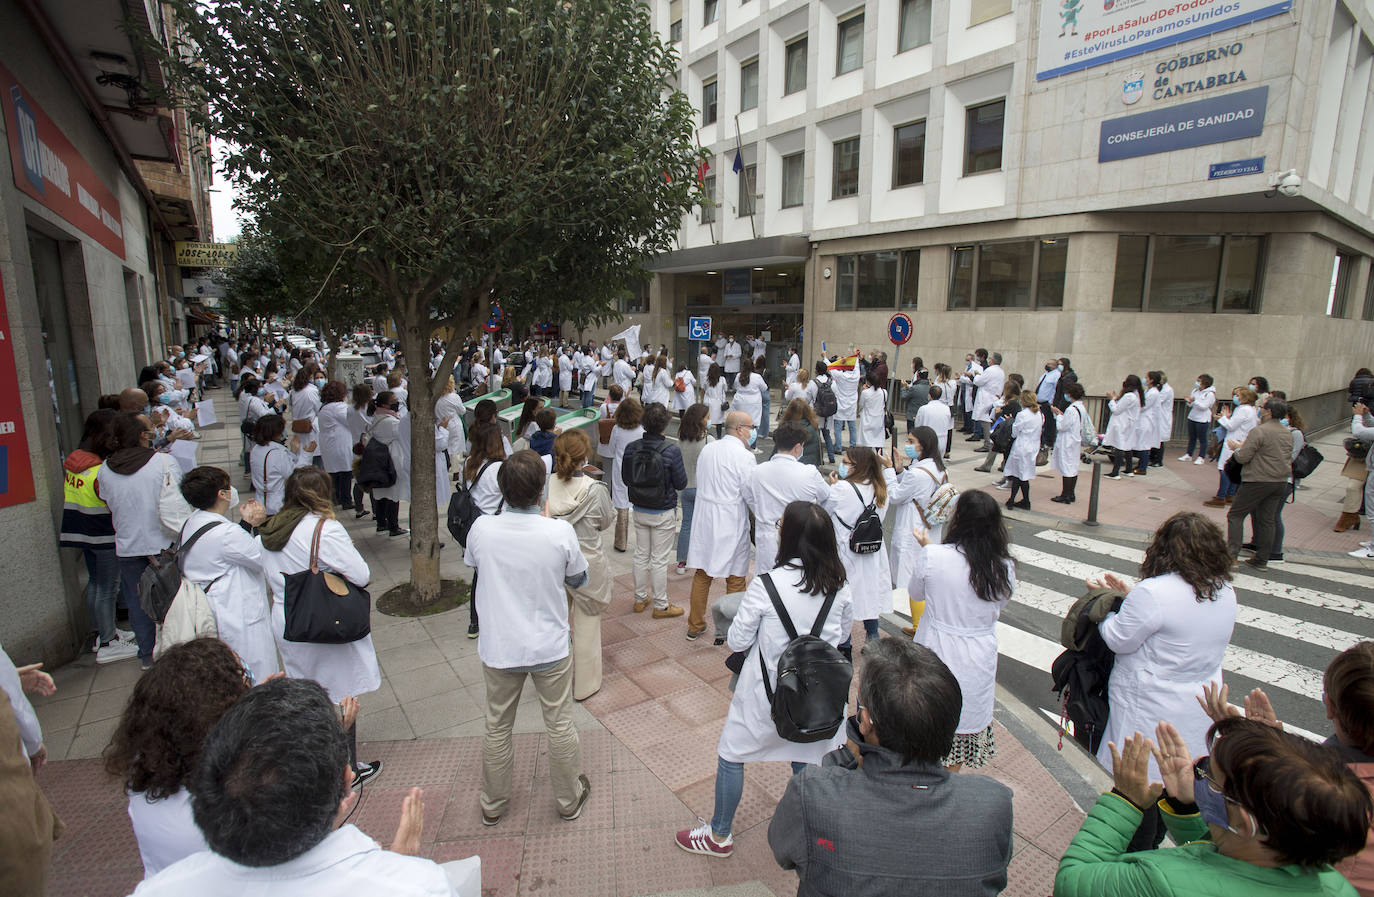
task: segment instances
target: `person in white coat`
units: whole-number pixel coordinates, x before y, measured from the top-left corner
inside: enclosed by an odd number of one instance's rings
[[[1237,598],[1231,582],[1231,558],[1222,529],[1197,512],[1180,512],[1167,519],[1153,535],[1140,569],[1141,580],[1134,584],[1110,572],[1086,580],[1089,588],[1107,587],[1126,594],[1118,611],[1109,614],[1099,626],[1101,637],[1116,656],[1108,687],[1109,715],[1098,755],[1098,761],[1111,770],[1110,741],[1119,745],[1135,732],[1149,732],[1161,721],[1172,721],[1187,743],[1191,758],[1207,752],[1206,734],[1210,721],[1197,699],[1207,684],[1223,682],[1222,666],[1237,614]],[[1151,758],[1150,781],[1159,781],[1158,768]]]
[[[1163,371],[1147,371],[1147,383],[1159,393],[1154,415],[1154,442],[1149,448],[1148,462],[1150,467],[1164,467],[1163,457],[1165,444],[1172,436],[1175,393]]]
[[[1035,394],[1029,391],[1023,391],[1019,400],[1022,407],[1012,422],[1013,443],[1007,457],[1004,472],[1009,482],[1010,492],[1006,505],[1009,510],[1014,507],[1029,510],[1031,506],[1029,496],[1029,483],[1035,476],[1036,457],[1040,448],[1040,440],[1044,423]],[[1024,497],[1017,502],[1018,491]]]
[[[764,675],[775,680],[779,658],[791,639],[768,594],[770,584],[797,632],[811,631],[818,616],[825,614],[819,637],[834,647],[848,638],[853,618],[852,593],[837,551],[834,532],[823,508],[814,502],[796,501],[787,504],[778,524],[778,565],[756,577],[741,601],[727,636],[731,651],[746,653],[719,741],[714,811],[710,823],[676,833],[675,843],[686,851],[720,857],[729,856],[733,850],[732,823],[744,789],[743,763],[788,760],[796,773],[844,743],[847,729],[842,725],[830,739],[807,743],[787,742],[778,735],[764,689]]]
[[[996,628],[1000,613],[1012,596],[1017,583],[1006,528],[995,498],[989,493],[975,490],[960,494],[940,545],[932,542],[924,531],[918,531],[919,550],[907,588],[910,601],[925,603],[913,640],[931,649],[947,665],[959,683],[964,700],[954,742],[942,764],[954,771],[966,765],[976,769],[991,761],[996,753],[992,725],[998,654]]]
[[[943,383],[937,382],[930,384],[929,401],[918,410],[914,423],[917,428],[924,426],[933,430],[939,443],[943,448],[943,459],[949,458],[953,426],[952,401],[952,385],[947,380]]]
[[[1178,460],[1187,461],[1191,458],[1195,465],[1202,465],[1205,461],[1208,445],[1208,431],[1213,415],[1213,409],[1216,404],[1216,395],[1212,375],[1203,373],[1198,376],[1186,401],[1188,408],[1187,419],[1188,441],[1187,451]]]
[[[783,403],[784,407],[794,399],[801,398],[810,406],[814,407],[817,385],[811,381],[810,372],[804,367],[796,371],[784,390]]]
[[[851,446],[845,449],[836,470],[830,474],[830,492],[826,505],[833,517],[840,558],[844,564],[854,598],[855,617],[863,621],[866,639],[876,640],[879,632],[878,619],[881,613],[890,609],[891,573],[884,544],[872,553],[857,554],[850,546],[851,531],[867,507],[872,506],[881,521],[889,508],[888,496],[895,483],[891,461],[865,446]],[[849,654],[849,640],[846,636],[842,650]]]
[[[877,373],[871,371],[862,385],[858,401],[859,444],[876,449],[883,449],[887,440],[887,434],[884,426],[888,394]]]
[[[710,343],[702,341],[700,353],[697,359],[697,381],[700,389],[704,391],[706,382],[711,366],[715,363],[714,354],[714,349]],[[697,399],[704,402],[704,395]]]
[[[626,352],[623,348],[617,351],[617,357],[611,368],[610,374],[614,383],[621,387],[623,395],[628,396],[633,386],[634,380],[634,370],[627,359]]]
[[[932,523],[928,514],[930,502],[935,493],[949,478],[943,463],[940,437],[929,427],[919,426],[906,436],[902,457],[895,460],[896,481],[889,495],[893,517],[892,540],[889,554],[893,588],[903,588],[909,581],[919,547],[913,532],[918,527],[926,531],[929,543],[938,544],[942,541],[943,525]]]
[[[320,389],[325,383],[325,378],[313,361],[297,371],[293,380],[289,401],[292,434],[299,437],[299,449],[296,460],[297,466],[319,463],[320,452],[317,416],[322,405]]]
[[[1091,424],[1087,410],[1083,403],[1084,389],[1077,381],[1070,381],[1063,387],[1063,395],[1070,405],[1062,410],[1053,405],[1057,426],[1054,446],[1051,457],[1051,465],[1062,477],[1061,493],[1051,498],[1054,503],[1073,504],[1076,499],[1076,483],[1079,471],[1083,429],[1085,423]]]
[[[228,520],[227,513],[240,502],[237,490],[232,487],[228,473],[217,467],[200,466],[187,473],[181,481],[181,494],[194,510],[181,530],[184,538],[213,523],[214,528],[205,532],[182,557],[183,577],[203,588],[214,614],[217,636],[236,652],[257,680],[263,680],[279,671],[262,560],[262,544],[244,529]]]
[[[751,483],[756,461],[750,445],[754,429],[748,413],[732,410],[725,418],[724,437],[701,448],[695,475],[697,492],[686,565],[695,570],[691,588],[687,638],[694,641],[706,631],[705,619],[712,579],[726,578],[726,597],[719,602],[714,621],[719,627],[727,615],[731,619],[738,604],[737,594],[745,591],[750,559],[748,508],[745,497]],[[717,627],[715,639],[723,642],[727,632]]]
[[[794,501],[814,502],[823,506],[829,495],[829,486],[814,465],[802,464],[800,460],[808,435],[799,423],[791,422],[779,425],[773,435],[775,454],[767,462],[757,465],[753,470],[746,501],[755,518],[755,571],[773,570],[777,551],[777,528],[784,510]]]
[[[350,696],[359,696],[377,690],[382,682],[371,634],[349,643],[329,644],[285,640],[285,576],[311,570],[312,557],[319,570],[333,573],[362,589],[370,580],[370,569],[341,523],[335,518],[330,497],[331,483],[324,471],[314,466],[296,469],[287,481],[285,502],[281,511],[266,520],[246,518],[250,524],[259,525],[263,569],[272,600],[272,630],[286,675],[292,679],[310,679],[322,685],[335,705]],[[366,781],[381,771],[381,760],[361,764],[357,759],[355,726],[348,727],[349,761],[359,781]],[[318,552],[312,555],[312,546],[318,538]]]
[[[378,532],[386,532],[393,537],[404,535],[409,531],[399,526],[399,502],[410,497],[410,467],[409,446],[401,425],[400,413],[403,406],[394,393],[387,391],[377,396],[372,407],[373,417],[364,441],[378,440],[387,446],[396,477],[395,483],[388,487],[374,487],[371,491]]]
[[[1225,472],[1225,464],[1235,452],[1230,443],[1243,443],[1246,437],[1260,423],[1257,403],[1258,395],[1253,389],[1242,387],[1233,390],[1231,403],[1220,405],[1216,423],[1223,431],[1217,463],[1219,482],[1217,495],[1202,504],[1209,507],[1221,507],[1230,504],[1239,489],[1239,483],[1231,481]]]
[[[703,378],[703,397],[702,401],[708,409],[707,425],[715,427],[715,434],[717,439],[721,438],[723,424],[725,419],[726,393],[727,383],[720,365],[713,363],[709,368],[707,376]]]
[[[784,383],[790,385],[795,381],[798,373],[802,368],[801,361],[794,347],[789,347],[787,351],[788,357],[784,369]]]
[[[268,515],[276,514],[282,505],[286,480],[296,467],[296,454],[286,444],[284,419],[275,413],[258,418],[253,435],[254,445],[249,455],[250,476],[255,492],[256,500],[264,506]]]
[[[994,406],[1005,389],[1006,373],[1001,366],[1002,356],[998,353],[992,353],[990,357],[991,363],[980,372],[971,376],[971,382],[977,389],[972,413],[974,422],[974,437],[979,440],[990,437],[990,426],[986,426],[988,433],[984,433],[985,425],[991,425]]]
[[[534,393],[545,396],[552,396],[554,387],[553,364],[551,356],[544,351],[535,358],[534,369],[531,381],[531,388]]]
[[[672,410],[676,411],[680,422],[685,412],[695,401],[696,392],[695,388],[697,379],[684,361],[673,380],[672,389]]]
[[[349,414],[347,387],[341,381],[329,381],[320,392],[322,405],[316,417],[321,462],[325,471],[329,473],[333,482],[335,503],[343,510],[353,510],[352,487],[353,439],[348,420]]]
[[[558,380],[558,398],[560,402],[570,395],[573,387],[575,370],[570,358],[565,349],[560,349],[555,358]]]
[[[255,424],[258,419],[274,412],[263,397],[269,394],[254,374],[248,373],[239,377],[240,388],[237,394],[237,401],[241,423]],[[242,455],[241,459],[244,469],[248,471],[248,458],[252,445],[251,431],[244,433],[241,425],[242,441]]]
[[[717,340],[718,360],[721,364],[729,388],[733,389],[738,375],[741,370],[742,347],[736,342],[733,334],[729,334],[722,340]]]
[[[828,367],[829,381],[836,400],[836,411],[831,417],[834,428],[833,443],[829,448],[834,452],[840,451],[843,445],[842,434],[847,423],[851,445],[859,444],[857,432],[858,392],[861,377],[856,363],[854,367]]]
[[[735,391],[731,404],[731,410],[744,412],[749,415],[753,426],[760,427],[763,421],[763,393],[767,388],[764,379],[746,367],[741,370],[735,383]]]
[[[669,408],[674,392],[674,379],[670,372],[667,356],[659,355],[652,365],[646,365],[641,372],[639,380],[643,405],[660,404]]]
[[[1123,475],[1131,475],[1137,453],[1137,446],[1141,441],[1141,415],[1144,399],[1144,391],[1138,375],[1130,374],[1124,380],[1120,392],[1107,392],[1108,404],[1111,415],[1102,443],[1112,448],[1113,469],[1106,477],[1112,479],[1121,479]],[[1141,462],[1142,471],[1145,462]]]
[[[1138,445],[1146,451],[1145,466],[1138,471],[1139,474],[1146,474],[1154,451],[1160,442],[1160,417],[1161,395],[1158,384],[1152,381],[1148,373],[1142,384],[1145,389],[1141,412]]]
[[[352,388],[346,420],[350,441],[350,450],[360,444],[371,422],[372,416],[369,410],[372,399],[372,391],[370,385],[366,381],[355,384]],[[365,508],[364,498],[367,493],[355,480],[352,486],[352,502],[354,506],[355,519],[361,519],[372,513]]]
[[[630,504],[627,487],[623,480],[622,467],[625,451],[630,444],[642,438],[644,431],[642,424],[643,406],[638,399],[631,396],[620,402],[615,411],[615,423],[608,444],[608,456],[611,460],[610,476],[612,500],[616,513],[616,523],[613,546],[616,551],[622,553],[628,550],[628,535],[630,519]]]
[[[460,461],[467,452],[466,435],[464,425],[465,408],[462,400],[457,392],[454,378],[450,375],[435,403],[435,422],[446,431],[445,455],[443,469],[444,474],[443,479],[447,491],[449,482],[448,471],[455,461]]]

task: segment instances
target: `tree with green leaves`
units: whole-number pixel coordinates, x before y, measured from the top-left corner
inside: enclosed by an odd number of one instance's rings
[[[612,314],[614,296],[641,273],[646,258],[672,248],[681,219],[696,201],[692,105],[671,86],[676,56],[653,32],[647,7],[637,0],[511,0],[501,3],[419,0],[218,0],[172,0],[189,45],[162,52],[162,60],[190,115],[231,147],[223,165],[250,213],[269,207],[327,248],[353,252],[357,269],[374,280],[394,322],[409,369],[413,459],[432,458],[435,386],[448,381],[457,352],[448,352],[434,376],[428,372],[428,340],[435,331],[466,332],[485,319],[489,302],[497,297],[513,319],[594,321]],[[439,598],[438,523],[432,465],[418,459],[412,467],[411,581],[418,604]]]

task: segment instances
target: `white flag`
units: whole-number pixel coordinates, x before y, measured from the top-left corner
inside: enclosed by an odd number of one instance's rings
[[[615,335],[610,339],[615,340],[624,340],[626,344],[627,354],[630,359],[637,359],[641,353],[640,335],[641,325],[635,324]]]

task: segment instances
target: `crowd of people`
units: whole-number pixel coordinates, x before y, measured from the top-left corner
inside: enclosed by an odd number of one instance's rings
[[[809,371],[787,347],[775,387],[762,340],[726,335],[690,363],[610,344],[434,345],[429,370],[455,350],[453,378],[435,393],[437,505],[462,497],[472,516],[457,538],[472,574],[468,637],[477,639],[487,700],[479,802],[483,825],[499,827],[511,803],[515,711],[526,679],[532,680],[545,723],[553,798],[562,821],[578,819],[592,794],[571,709],[602,688],[601,616],[611,599],[610,550],[633,553],[633,611],[666,621],[685,615],[685,639],[711,638],[737,658],[731,703],[718,744],[713,816],[675,834],[676,846],[701,856],[729,857],[746,762],[788,760],[794,773],[767,833],[778,864],[797,871],[802,894],[995,893],[1005,887],[1012,849],[1010,789],[979,772],[996,757],[993,717],[1000,612],[1016,598],[1017,576],[1004,509],[1028,509],[1036,468],[1050,463],[1063,479],[1056,502],[1073,504],[1083,451],[1110,450],[1113,480],[1160,468],[1173,430],[1174,392],[1162,370],[1130,375],[1106,397],[1110,420],[1099,435],[1069,358],[1048,358],[1032,383],[981,347],[965,357],[962,371],[913,358],[910,378],[894,377],[881,351],[823,358]],[[144,668],[105,755],[105,769],[123,783],[147,879],[137,893],[311,893],[359,881],[372,893],[477,893],[477,859],[446,868],[417,858],[424,796],[413,789],[389,851],[347,823],[361,787],[382,773],[382,763],[358,758],[355,719],[381,678],[370,634],[303,637],[306,580],[365,600],[371,572],[339,515],[374,516],[379,534],[405,535],[399,510],[411,495],[408,361],[391,347],[355,387],[328,378],[323,350],[226,341],[183,348],[88,418],[80,447],[67,457],[63,544],[84,551],[96,662],[138,657]],[[1374,809],[1364,783],[1374,776],[1374,642],[1350,648],[1327,671],[1325,701],[1336,732],[1324,746],[1282,732],[1262,691],[1248,696],[1243,719],[1227,703],[1221,668],[1237,614],[1232,575],[1244,549],[1253,568],[1282,558],[1282,509],[1305,438],[1298,412],[1260,376],[1219,403],[1211,376],[1201,374],[1188,395],[1188,461],[1218,464],[1219,492],[1206,505],[1229,508],[1226,532],[1200,513],[1176,513],[1154,533],[1135,584],[1108,573],[1084,583],[1120,600],[1096,627],[1115,660],[1099,757],[1117,786],[1097,803],[1060,865],[1056,893],[1224,893],[1246,887],[1310,894],[1374,893],[1374,862],[1362,853]],[[862,632],[858,701],[834,710],[833,726],[800,740],[778,721],[784,659],[804,631],[848,665]],[[236,395],[250,500],[242,500],[228,470],[183,462],[171,447],[195,440],[195,401],[225,373]],[[167,548],[178,549],[185,602],[204,595],[210,630],[168,643],[144,597]],[[52,688],[37,669],[16,670],[4,659],[0,678],[23,770],[43,764],[42,740],[23,691]],[[956,490],[947,471],[957,419],[989,472],[1000,456],[1006,502],[981,489]],[[1351,459],[1363,464],[1363,511],[1370,514],[1371,377],[1352,383]],[[29,861],[43,864],[59,824],[35,791]],[[912,611],[906,638],[883,638],[878,618],[892,610],[894,588]],[[595,426],[559,428],[557,407],[597,408]],[[668,575],[692,574],[686,610],[668,601]],[[383,457],[394,476],[383,486],[362,474],[370,457]],[[960,850],[911,853],[909,846],[954,837]],[[896,838],[866,837],[876,813]],[[116,627],[118,605],[127,611],[131,635]],[[1166,831],[1182,846],[1160,850]]]

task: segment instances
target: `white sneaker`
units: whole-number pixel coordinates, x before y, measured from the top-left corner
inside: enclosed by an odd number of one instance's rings
[[[1194,459],[1193,463],[1196,465],[1203,465],[1205,462],[1205,458],[1201,455]]]
[[[102,664],[110,663],[138,656],[138,648],[136,643],[127,642],[117,638],[106,645],[100,646],[96,652],[96,664]]]
[[[1370,548],[1366,546],[1354,551],[1348,552],[1348,556],[1354,557],[1359,559],[1374,560],[1374,548]]]
[[[1177,460],[1181,462],[1185,462],[1190,460],[1192,456],[1188,454],[1183,454],[1185,455],[1180,456]]]

